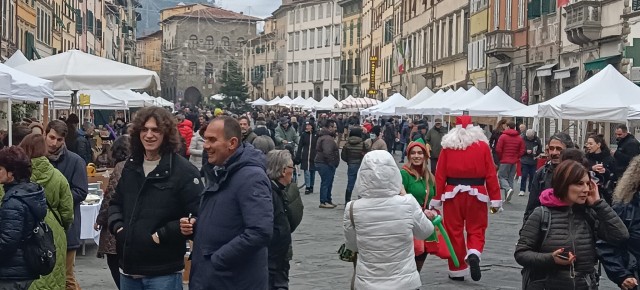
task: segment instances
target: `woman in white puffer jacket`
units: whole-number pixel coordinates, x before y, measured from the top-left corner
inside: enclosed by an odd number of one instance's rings
[[[401,194],[403,186],[399,168],[391,154],[386,151],[377,150],[367,153],[364,157],[357,176],[354,193],[361,198],[348,203],[345,208],[343,224],[346,241],[346,248],[358,253],[354,283],[355,289],[375,290],[402,289],[417,289],[421,286],[421,282],[414,258],[413,238],[425,239],[433,233],[434,227],[412,195]],[[355,228],[351,225],[350,212],[351,203],[353,203],[353,216]]]

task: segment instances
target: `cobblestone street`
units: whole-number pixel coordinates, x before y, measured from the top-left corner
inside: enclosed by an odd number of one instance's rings
[[[300,226],[293,235],[294,245],[294,256],[291,262],[290,281],[290,289],[348,289],[353,269],[351,264],[339,260],[336,251],[343,241],[342,222],[344,206],[344,195],[346,184],[346,164],[342,163],[337,170],[333,193],[333,202],[339,206],[334,209],[318,209],[320,177],[316,174],[315,194],[303,196],[305,207],[305,216]],[[428,257],[421,275],[423,285],[420,289],[454,289],[458,287],[469,289],[521,289],[520,266],[515,263],[513,254],[527,198],[514,195],[512,203],[504,205],[504,212],[489,217],[489,228],[486,236],[487,242],[481,264],[483,277],[481,281],[452,282],[448,279],[446,261],[435,257]],[[83,289],[98,290],[115,289],[105,261],[95,257],[96,245],[87,245],[87,252],[85,256],[78,255],[76,262],[77,276]],[[619,289],[603,276],[600,289]],[[303,177],[299,176],[299,184],[303,183]]]

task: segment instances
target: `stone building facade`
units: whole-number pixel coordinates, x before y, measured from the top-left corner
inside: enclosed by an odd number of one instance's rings
[[[162,96],[166,99],[176,102],[184,101],[191,104],[196,104],[217,93],[221,85],[219,79],[227,61],[236,60],[240,66],[242,65],[243,49],[248,39],[256,37],[256,22],[261,19],[254,17],[215,7],[209,6],[203,9],[190,11],[185,13],[173,15],[161,21],[161,26],[163,33],[162,45],[163,49],[161,78],[162,82]]]

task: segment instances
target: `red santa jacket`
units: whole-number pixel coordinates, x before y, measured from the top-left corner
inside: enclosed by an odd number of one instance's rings
[[[500,164],[517,164],[525,152],[525,146],[523,138],[520,135],[515,129],[506,129],[502,134],[498,140],[496,147],[496,152],[500,159]]]
[[[193,134],[193,125],[191,121],[186,119],[177,125],[177,127],[179,132],[181,136],[185,139],[186,143],[186,154],[190,156],[189,148]]]
[[[458,194],[468,194],[476,196],[479,201],[486,202],[491,202],[491,207],[501,207],[502,204],[500,190],[494,163],[489,145],[485,142],[481,141],[477,141],[464,149],[443,148],[438,160],[436,172],[436,195],[432,200],[430,205],[433,207],[440,207],[443,201],[453,198]],[[484,179],[484,185],[468,185],[450,184],[446,181],[453,179]]]

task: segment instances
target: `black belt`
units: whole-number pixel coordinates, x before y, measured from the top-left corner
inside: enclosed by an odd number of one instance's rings
[[[447,178],[446,183],[449,185],[462,185],[477,186],[481,186],[485,185],[485,178]]]

